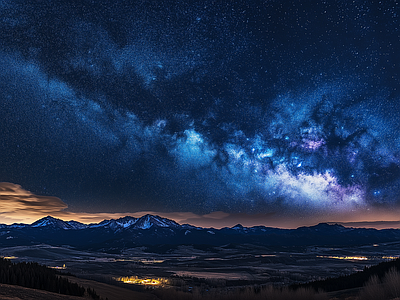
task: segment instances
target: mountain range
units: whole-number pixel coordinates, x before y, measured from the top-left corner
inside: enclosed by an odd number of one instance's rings
[[[14,224],[10,225],[0,224],[0,246],[5,247],[27,245],[47,244],[56,246],[61,245],[67,245],[75,248],[99,251],[112,252],[134,247],[150,245],[202,245],[219,246],[229,244],[250,244],[268,246],[344,246],[367,245],[392,242],[400,242],[400,229],[392,229],[350,228],[335,224],[321,223],[317,225],[308,227],[300,227],[296,229],[284,229],[261,226],[245,227],[239,224],[230,228],[226,227],[221,229],[196,227],[188,224],[181,225],[172,220],[149,214],[138,218],[128,216],[117,219],[105,220],[99,223],[85,224],[75,221],[66,221],[48,216],[38,220],[31,224]]]

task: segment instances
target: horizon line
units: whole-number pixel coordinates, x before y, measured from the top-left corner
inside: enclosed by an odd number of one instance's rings
[[[91,216],[92,221],[85,221],[68,218],[67,216],[57,216],[57,214],[49,214],[46,216],[40,217],[31,222],[25,223],[22,221],[10,223],[0,223],[7,225],[19,225],[17,224],[31,225],[36,222],[47,217],[49,217],[66,222],[74,221],[86,225],[98,224],[107,220],[117,220],[126,217],[131,217],[137,219],[139,219],[147,215],[154,216],[174,221],[180,225],[184,225],[186,224],[197,227],[217,229],[228,228],[232,228],[238,225],[240,225],[246,228],[250,228],[259,226],[283,229],[297,229],[303,227],[312,227],[320,224],[339,225],[349,228],[372,228],[380,230],[383,229],[400,229],[400,220],[382,220],[370,221],[366,220],[362,221],[326,221],[310,222],[306,225],[290,226],[269,225],[263,224],[244,225],[239,221],[233,225],[226,225],[214,226],[210,224],[211,226],[198,225],[188,222],[184,222],[190,220],[179,220],[169,217],[162,216],[164,213],[143,211],[145,212],[127,213],[83,213]],[[212,220],[220,220],[222,219],[206,218],[208,222],[212,223]],[[104,216],[104,219],[99,219],[100,216]],[[80,213],[74,213],[76,216]],[[165,213],[166,214],[174,214],[172,213]],[[207,216],[206,214],[201,217]],[[109,216],[107,219],[106,215]]]

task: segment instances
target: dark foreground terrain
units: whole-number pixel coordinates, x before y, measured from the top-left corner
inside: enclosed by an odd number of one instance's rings
[[[133,248],[125,249],[116,254],[91,251],[77,250],[67,246],[57,246],[43,245],[7,247],[0,249],[1,255],[16,261],[34,261],[52,267],[56,267],[75,274],[80,277],[100,279],[104,281],[111,281],[115,278],[131,276],[158,278],[183,277],[192,277],[219,280],[226,284],[265,283],[269,282],[278,285],[283,285],[345,275],[362,270],[366,267],[397,257],[400,252],[400,243],[376,244],[357,247],[267,247],[248,244],[242,245],[227,245],[219,247],[194,245],[164,245]]]
[[[89,287],[95,285],[102,298],[115,299],[131,299],[135,293],[135,299],[201,299],[205,292],[211,300],[210,290],[214,291],[213,297],[223,299],[221,291],[229,298],[241,288],[242,295],[239,299],[245,299],[245,293],[249,295],[275,293],[275,290],[267,290],[272,286],[279,288],[334,277],[349,275],[381,262],[392,260],[400,256],[400,230],[384,230],[347,228],[339,225],[322,224],[290,230],[262,227],[245,228],[239,225],[218,230],[211,228],[202,228],[178,224],[173,221],[155,216],[148,215],[138,219],[129,217],[87,225],[72,221],[68,222],[48,217],[31,224],[0,225],[0,255],[14,262],[36,262],[77,276],[74,280],[95,280],[97,284],[87,281],[82,286]],[[351,299],[357,296],[359,291],[350,290],[326,294],[308,294],[309,290],[303,292],[305,299]],[[300,293],[294,298],[285,298],[280,294],[271,299],[300,299]]]
[[[399,256],[400,250],[400,229],[379,230],[360,228],[347,228],[340,225],[319,224],[315,226],[292,229],[282,229],[259,226],[248,228],[238,225],[231,228],[218,229],[195,227],[187,224],[181,225],[171,220],[151,215],[146,215],[140,218],[126,217],[115,220],[105,220],[99,223],[88,225],[73,221],[68,222],[50,217],[43,218],[31,224],[0,225],[0,256],[9,257],[21,261],[34,261],[53,267],[64,267],[69,271],[82,277],[101,277],[108,281],[114,278],[130,276],[166,278],[173,276],[218,279],[227,281],[266,282],[277,284],[288,284],[347,274],[361,270],[367,266]]]
[[[63,295],[46,291],[34,289],[27,288],[19,286],[13,285],[0,284],[0,299],[5,300],[82,300],[82,297]]]

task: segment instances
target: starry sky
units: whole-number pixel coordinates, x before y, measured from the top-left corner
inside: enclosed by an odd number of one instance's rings
[[[254,220],[259,223],[285,225],[290,221],[299,225],[322,221],[399,220],[400,204],[400,68],[400,0],[378,1],[349,0],[327,1],[246,0],[230,1],[165,1],[81,0],[49,1],[0,0],[0,221],[11,221],[10,214],[27,214],[36,207],[72,214],[132,214],[151,211],[170,216],[184,213],[214,221],[222,218]]]

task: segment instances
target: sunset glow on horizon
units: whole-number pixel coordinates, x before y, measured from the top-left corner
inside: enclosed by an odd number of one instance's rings
[[[216,211],[209,214],[201,215],[195,214],[191,212],[162,212],[152,211],[130,212],[116,212],[112,213],[102,212],[93,213],[85,212],[75,212],[69,211],[66,204],[56,197],[37,196],[17,185],[9,183],[0,183],[0,223],[8,224],[19,223],[31,224],[39,219],[49,215],[67,221],[74,220],[85,224],[98,223],[106,219],[116,219],[128,216],[139,218],[147,214],[158,215],[175,221],[180,224],[189,224],[194,226],[219,228],[228,227],[233,227],[239,223],[245,227],[262,226],[285,228],[295,228],[303,226],[311,226],[322,222],[343,224],[348,227],[368,227],[380,229],[389,228],[400,228],[400,221],[397,216],[397,212],[383,211],[371,211],[343,214],[332,215],[328,217],[323,216],[318,218],[293,218],[285,216],[270,214],[227,213],[220,211]]]

